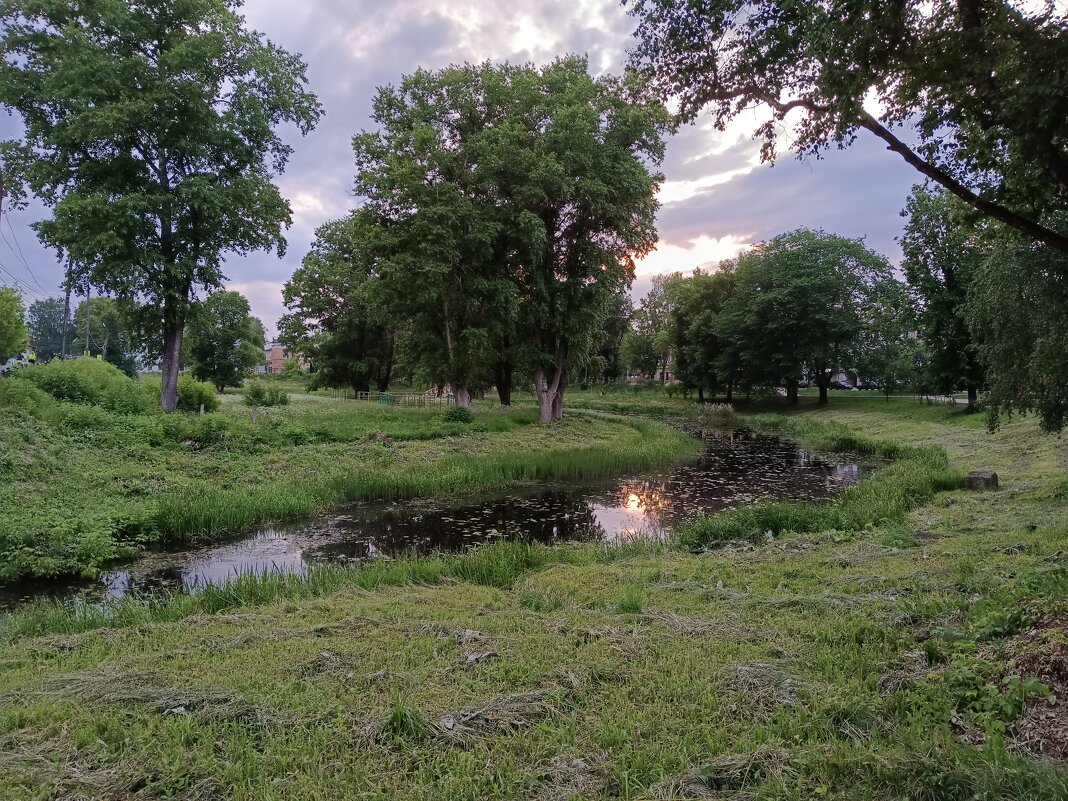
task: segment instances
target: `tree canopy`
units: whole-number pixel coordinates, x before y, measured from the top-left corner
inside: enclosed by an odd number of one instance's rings
[[[903,213],[908,219],[900,241],[904,257],[902,264],[909,286],[919,305],[918,326],[927,358],[927,368],[932,389],[948,395],[960,388],[966,389],[973,405],[985,377],[971,334],[965,305],[970,285],[985,256],[984,231],[974,211],[945,191],[932,191],[916,186]]]
[[[40,360],[46,361],[61,355],[65,333],[68,346],[74,341],[74,328],[70,321],[64,319],[64,302],[57,298],[48,298],[31,302],[26,314],[26,321],[29,338]]]
[[[0,287],[0,360],[5,361],[9,358],[18,354],[26,343],[27,331],[24,321],[24,309],[22,300],[17,290],[9,287]]]
[[[25,140],[0,144],[10,189],[18,202],[27,187],[52,208],[52,217],[36,225],[41,240],[69,256],[78,282],[86,279],[121,298],[142,302],[156,332],[163,366],[161,405],[175,409],[182,333],[198,291],[214,291],[224,283],[223,255],[262,249],[284,251],[282,228],[290,224],[291,210],[273,182],[292,152],[275,129],[288,121],[307,134],[322,113],[315,96],[306,89],[305,63],[244,26],[239,0],[164,0],[147,4],[99,0],[0,0],[0,104],[18,113],[24,123]]]
[[[100,357],[132,376],[136,374],[138,349],[130,330],[130,322],[121,303],[110,297],[92,297],[81,301],[75,310],[72,336],[75,347],[71,348],[72,352]]]
[[[246,375],[255,367],[264,361],[264,330],[260,320],[252,316],[248,300],[237,291],[216,291],[195,309],[188,324],[185,336],[189,363],[193,374],[197,379],[210,382],[221,393],[228,387],[241,387]]]
[[[718,129],[759,103],[770,112],[757,131],[764,161],[774,160],[784,125],[791,129],[791,147],[801,156],[851,144],[862,129],[873,134],[917,170],[976,209],[1062,252],[1068,251],[1068,237],[1047,222],[1050,214],[1068,205],[1068,71],[1059,67],[1068,63],[1068,12],[1052,3],[1029,4],[978,0],[883,2],[877,0],[807,0],[785,3],[768,0],[624,0],[638,20],[638,44],[632,53],[632,65],[650,76],[663,96],[679,98],[683,119],[691,119],[707,107]]]
[[[604,344],[604,324],[633,278],[633,259],[655,245],[655,191],[661,177],[649,169],[661,160],[669,116],[663,106],[646,98],[636,84],[589,76],[586,59],[566,56],[542,68],[508,65],[466,65],[406,76],[398,87],[382,87],[375,100],[376,130],[354,138],[357,161],[356,189],[373,221],[373,241],[383,306],[411,324],[406,349],[421,360],[428,375],[452,386],[459,403],[466,403],[472,389],[510,382],[511,369],[519,367],[534,378],[543,421],[560,416],[567,369],[590,364]]]
[[[313,386],[348,387],[357,392],[368,391],[373,384],[381,392],[388,388],[393,366],[395,330],[388,322],[389,313],[380,309],[374,284],[377,280],[376,251],[373,242],[375,232],[368,212],[357,212],[346,218],[326,223],[318,229],[311,251],[304,257],[302,265],[283,287],[283,300],[289,311],[279,322],[280,341],[289,351],[305,355],[314,369]]]
[[[713,323],[715,334],[723,344],[719,365],[724,373],[734,373],[743,384],[761,387],[786,387],[790,402],[796,402],[798,382],[806,374],[820,387],[820,402],[827,402],[827,390],[834,373],[853,362],[863,323],[862,311],[871,295],[893,276],[886,260],[857,241],[817,231],[797,230],[760,244],[738,257],[733,289]]]

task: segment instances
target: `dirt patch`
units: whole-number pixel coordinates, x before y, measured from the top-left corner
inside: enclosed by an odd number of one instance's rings
[[[1010,672],[1015,675],[1038,678],[1050,691],[1048,696],[1030,700],[1015,725],[1015,740],[1017,745],[1033,754],[1068,763],[1068,612],[1046,613],[1028,630],[1012,638],[1008,646]]]

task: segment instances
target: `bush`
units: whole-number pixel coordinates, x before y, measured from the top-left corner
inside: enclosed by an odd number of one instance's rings
[[[468,408],[459,406],[452,406],[444,413],[443,418],[446,422],[452,422],[456,423],[469,424],[474,421],[474,415]]]
[[[111,411],[125,415],[145,412],[152,406],[152,399],[145,387],[108,362],[86,357],[72,360],[54,360],[45,365],[23,368],[19,376],[32,382],[36,387],[57,400],[78,404],[100,406]]]
[[[245,405],[268,407],[289,405],[289,395],[280,387],[268,385],[261,381],[257,380],[249,382],[243,393]]]
[[[178,380],[178,398],[177,409],[182,411],[199,412],[202,404],[205,412],[214,412],[219,408],[220,402],[215,387],[210,383],[196,380],[191,374],[180,374]]]
[[[0,382],[0,408],[5,407],[21,409],[31,413],[37,412],[52,402],[52,398],[46,393],[30,382],[18,377],[12,377]]]

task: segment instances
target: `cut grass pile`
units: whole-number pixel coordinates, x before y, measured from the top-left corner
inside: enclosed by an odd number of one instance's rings
[[[97,610],[39,606],[9,618],[0,664],[0,796],[34,801],[63,796],[264,799],[675,799],[958,799],[1059,801],[1068,796],[1067,753],[1056,750],[1043,721],[1063,719],[1064,701],[1047,693],[1047,672],[1068,654],[1068,518],[1065,442],[1041,436],[1030,421],[1015,421],[994,437],[951,413],[911,415],[854,408],[851,412],[807,411],[791,420],[842,421],[864,438],[901,442],[903,453],[941,441],[956,467],[994,467],[1003,477],[997,492],[942,491],[895,519],[896,540],[883,529],[835,528],[695,554],[646,545],[563,548],[500,542],[465,554],[317,569],[305,579],[263,575],[191,596]]]
[[[644,467],[694,452],[699,444],[665,425],[579,413],[549,427],[536,426],[535,410],[481,407],[471,420],[449,420],[443,410],[393,407],[296,394],[288,406],[260,410],[256,424],[238,396],[225,396],[219,412],[205,415],[165,414],[151,404],[119,408],[117,386],[144,400],[145,390],[110,367],[88,362],[50,382],[39,382],[65,399],[47,395],[26,377],[0,382],[0,580],[92,573],[153,543],[214,537],[252,524],[309,515],[345,501],[401,497],[505,486],[545,478],[575,478]],[[83,373],[105,388],[99,390]]]

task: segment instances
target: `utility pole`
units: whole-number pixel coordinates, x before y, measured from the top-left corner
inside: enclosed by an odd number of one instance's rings
[[[68,354],[68,339],[71,325],[70,316],[71,283],[69,278],[70,270],[70,262],[68,262],[68,278],[65,282],[65,294],[63,324],[61,346],[61,359],[66,359]]]
[[[90,340],[90,321],[90,307],[86,305],[85,310],[85,347],[83,355],[88,356],[90,350],[89,346]],[[87,277],[86,286],[86,304],[88,301],[91,294],[91,285]]]

